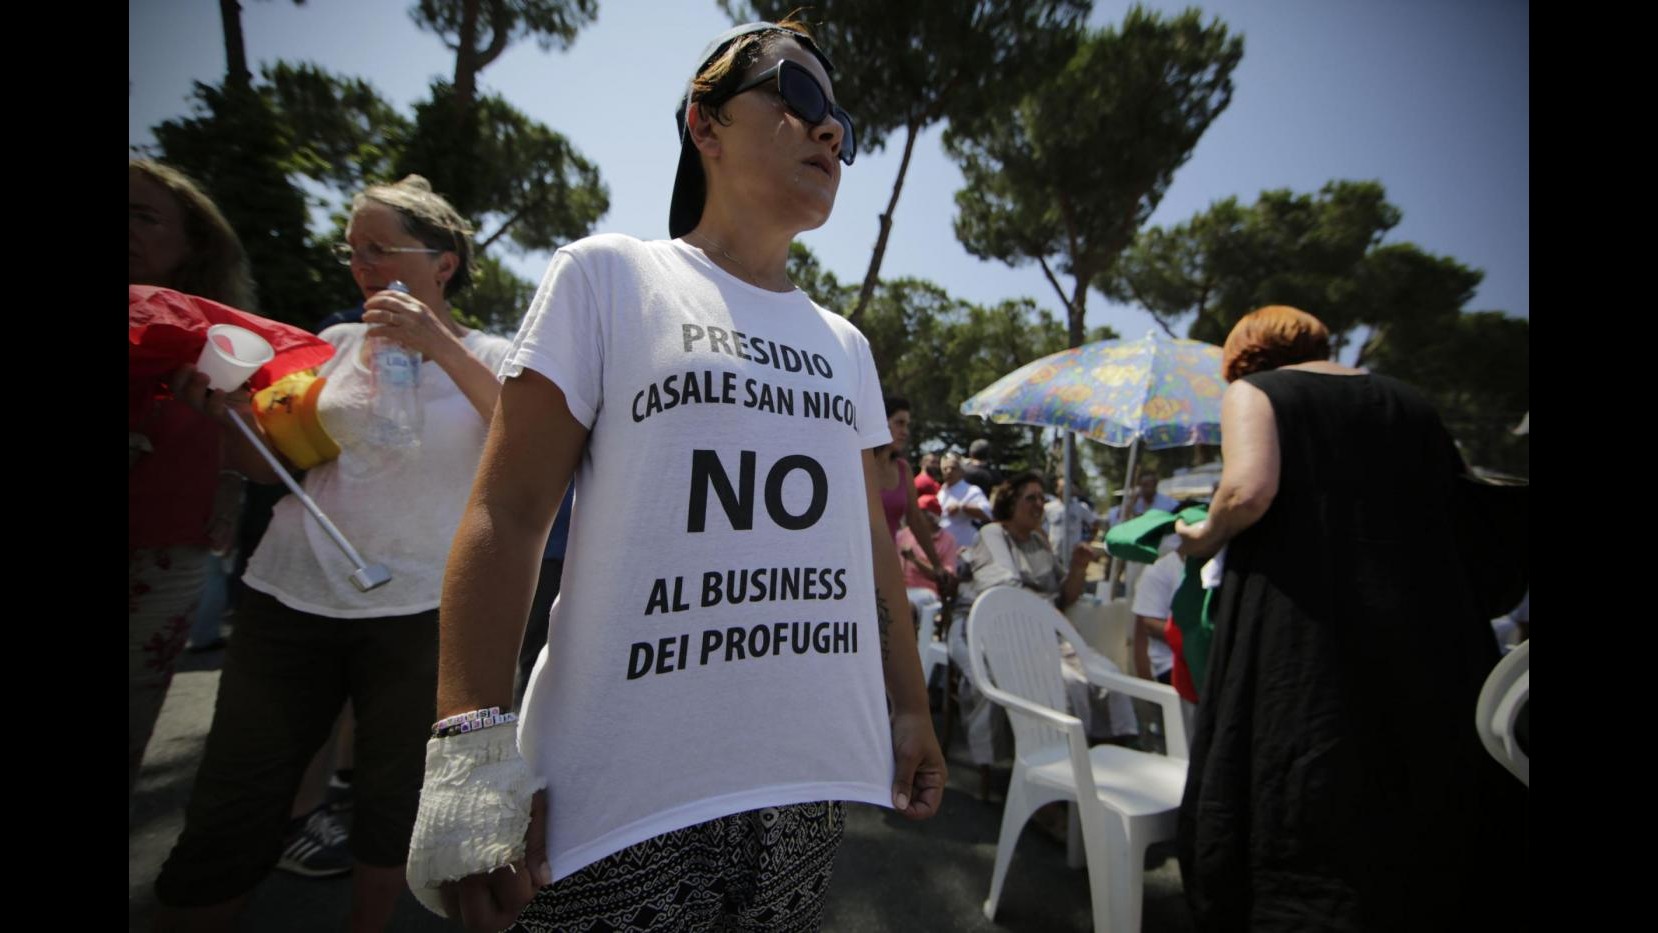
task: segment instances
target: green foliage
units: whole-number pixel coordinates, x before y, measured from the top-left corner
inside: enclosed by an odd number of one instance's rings
[[[452,51],[457,51],[466,8],[470,3],[478,17],[478,23],[490,36],[485,48],[502,47],[526,37],[533,37],[542,51],[567,50],[581,28],[592,23],[597,17],[597,0],[421,0],[408,12],[418,27],[438,35]]]
[[[1510,434],[1529,408],[1529,320],[1493,311],[1458,313],[1419,331],[1406,327],[1374,333],[1365,346],[1365,357],[1371,369],[1409,382],[1430,397],[1470,463],[1521,476],[1529,475],[1529,439]]]
[[[999,378],[1034,359],[1065,348],[1064,325],[1029,299],[1008,300],[989,307],[954,298],[938,285],[923,280],[906,278],[880,283],[861,326],[871,345],[885,393],[905,397],[912,403],[912,433],[915,449],[951,448],[964,452],[973,439],[986,437],[998,448],[1003,463],[1040,467],[1039,428],[996,425],[960,414],[961,403]]]
[[[473,285],[467,292],[457,298],[456,303],[464,308],[460,319],[468,326],[509,337],[515,334],[535,294],[536,284],[519,277],[493,257],[485,256],[478,261]]]
[[[971,441],[984,436],[997,446],[1003,466],[1043,468],[1039,428],[997,425],[959,414],[960,403],[1002,376],[1032,360],[1065,348],[1065,329],[1060,322],[1029,299],[1010,300],[988,307],[952,297],[939,285],[922,279],[905,278],[882,282],[858,327],[869,341],[884,394],[904,397],[912,403],[912,451],[952,448],[964,453]],[[822,306],[846,316],[856,298],[857,287],[842,285],[802,243],[792,243],[788,269],[792,281]],[[1101,340],[1116,335],[1107,328],[1098,328]]]
[[[413,171],[424,175],[480,229],[480,277],[471,294],[459,297],[473,326],[504,332],[514,329],[535,287],[481,252],[499,243],[521,250],[549,250],[585,234],[608,209],[608,193],[595,166],[574,150],[563,136],[530,119],[497,96],[479,97],[464,118],[476,131],[463,140],[448,130],[454,117],[448,85],[437,83],[432,100],[416,106],[415,122],[400,114],[366,81],[334,75],[312,65],[277,63],[263,71],[264,82],[255,88],[229,90],[198,84],[193,115],[156,126],[156,155],[200,179],[240,235],[249,255],[264,314],[304,326],[361,298],[354,283],[327,251],[343,235],[349,198],[369,184],[394,180]],[[310,178],[326,193],[319,203],[336,208],[328,230],[309,230],[311,201],[297,181]]]
[[[844,316],[848,313],[850,299],[855,296],[855,289],[842,285],[833,273],[823,268],[815,255],[802,243],[795,241],[791,243],[786,266],[787,274],[794,284],[821,306]]]
[[[956,235],[971,254],[1016,265],[1038,260],[1058,290],[1053,268],[1074,278],[1074,288],[1066,302],[1071,345],[1081,344],[1087,288],[1110,267],[1160,201],[1176,170],[1188,160],[1203,132],[1231,101],[1232,73],[1242,56],[1242,41],[1216,19],[1205,27],[1196,9],[1168,21],[1136,5],[1119,27],[1087,35],[1063,70],[1004,113],[993,114],[971,127],[953,125],[945,135],[946,150],[960,163],[967,184],[957,195]]]
[[[1463,308],[1471,301],[1484,275],[1450,258],[1429,254],[1410,242],[1381,246],[1368,253],[1358,271],[1354,288],[1359,297],[1355,319],[1372,327],[1371,341],[1380,343],[1391,336],[1397,345],[1425,347],[1435,342],[1446,329],[1456,327]],[[1369,361],[1368,346],[1358,355],[1361,366]]]
[[[533,120],[497,95],[480,96],[463,116],[458,114],[450,85],[434,81],[432,99],[416,105],[414,127],[407,145],[395,155],[393,175],[422,174],[478,227],[480,248],[488,248],[504,237],[519,250],[550,250],[586,234],[609,207],[608,192],[596,166],[575,150],[564,136]],[[455,131],[457,120],[470,128],[458,137]]]
[[[260,90],[279,117],[292,146],[286,166],[289,172],[303,175],[341,192],[356,192],[372,182],[390,180],[393,155],[404,146],[412,130],[412,123],[382,98],[374,86],[360,79],[334,75],[314,65],[279,62],[262,70],[264,84]]]
[[[955,126],[972,124],[988,111],[1006,108],[1026,88],[1034,87],[1069,59],[1092,0],[933,0],[919,4],[886,0],[822,0],[809,11],[816,42],[836,63],[835,94],[855,115],[860,150],[879,151],[893,131],[903,130],[904,151],[887,210],[879,216],[879,231],[858,299],[849,317],[858,324],[877,283],[894,214],[917,133],[941,119]],[[720,7],[736,21],[779,20],[797,8],[793,0],[720,0]]]
[[[1393,273],[1394,266],[1422,272],[1437,264],[1435,285],[1429,286],[1421,275],[1408,279],[1426,288],[1456,291],[1473,274],[1468,290],[1478,283],[1478,274],[1431,260],[1414,248],[1379,247],[1380,239],[1400,221],[1400,211],[1388,202],[1380,182],[1330,181],[1315,195],[1297,195],[1286,189],[1264,191],[1254,205],[1242,206],[1235,197],[1220,201],[1182,225],[1144,230],[1097,285],[1111,298],[1144,306],[1171,335],[1179,321],[1190,319],[1190,337],[1220,344],[1240,317],[1266,304],[1287,304],[1317,313],[1340,343],[1354,327],[1387,321],[1402,304],[1384,293],[1407,280]],[[1443,300],[1411,304],[1407,307],[1443,307]],[[1445,310],[1454,314],[1460,300]]]
[[[278,320],[309,327],[327,306],[329,289],[323,280],[333,261],[323,244],[311,240],[307,230],[308,212],[305,195],[287,179],[293,139],[269,99],[250,89],[195,84],[192,116],[165,121],[153,129],[157,143],[152,155],[184,171],[201,183],[237,232],[248,255],[258,297],[259,313]]]
[[[883,147],[889,134],[905,127],[921,128],[944,118],[955,124],[973,120],[987,109],[1009,104],[1022,88],[1030,86],[1068,59],[1075,45],[1077,29],[1091,8],[1091,0],[931,0],[927,2],[892,2],[888,0],[820,0],[805,10],[816,41],[838,68],[833,77],[836,97],[855,115],[861,150],[874,151]],[[720,8],[736,22],[779,19],[802,6],[792,0],[719,0]]]
[[[1180,321],[1190,321],[1189,336],[1219,345],[1243,315],[1265,305],[1286,304],[1311,312],[1329,327],[1337,354],[1360,326],[1371,331],[1355,362],[1418,386],[1432,399],[1473,463],[1523,475],[1528,472],[1526,442],[1507,433],[1529,408],[1529,322],[1493,312],[1463,313],[1483,275],[1450,257],[1433,255],[1410,243],[1381,244],[1382,237],[1399,223],[1402,212],[1387,201],[1381,183],[1337,180],[1325,184],[1315,196],[1271,189],[1247,207],[1228,197],[1180,225],[1144,230],[1100,284],[1107,295],[1145,307],[1170,333]]]

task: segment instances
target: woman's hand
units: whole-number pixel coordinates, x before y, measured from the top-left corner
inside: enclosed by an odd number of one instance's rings
[[[214,391],[209,388],[209,378],[206,374],[199,372],[193,364],[184,364],[174,371],[169,381],[169,387],[173,396],[197,411],[221,423],[227,423],[226,411],[238,411],[246,418],[251,416],[251,395],[245,384],[232,392]]]
[[[1177,518],[1175,532],[1182,540],[1179,552],[1183,557],[1208,559],[1217,554],[1225,542],[1212,532],[1214,526],[1208,521],[1199,522],[1195,525],[1190,525]]]
[[[920,714],[895,714],[890,720],[894,755],[893,808],[907,820],[924,820],[936,815],[942,802],[943,791],[947,783],[947,766],[933,729],[930,715],[923,709]]]
[[[1094,561],[1096,555],[1091,545],[1085,542],[1078,542],[1074,547],[1071,554],[1071,566],[1073,570],[1084,569]]]
[[[431,360],[438,361],[460,344],[448,324],[424,303],[409,294],[391,290],[384,290],[365,300],[363,322],[371,326],[367,332],[369,336],[386,338]]]
[[[235,412],[246,427],[257,433],[263,433],[251,405],[251,394],[245,385],[229,392],[209,390],[209,378],[188,363],[174,371],[168,385],[174,397],[227,429],[221,436],[223,458],[221,465],[244,475],[247,479],[264,484],[280,483],[278,475],[248,438],[231,424],[230,413]]]
[[[467,932],[500,930],[512,924],[519,914],[534,898],[539,888],[552,883],[545,851],[546,791],[537,791],[531,802],[531,819],[527,830],[525,859],[484,874],[479,874],[442,885],[441,895],[448,918],[459,920]]]

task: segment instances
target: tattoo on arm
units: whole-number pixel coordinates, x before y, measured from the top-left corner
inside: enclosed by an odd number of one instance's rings
[[[880,639],[882,662],[886,663],[889,659],[890,653],[890,639],[889,632],[892,622],[891,614],[881,593],[877,591],[876,595],[877,609],[877,617]]]

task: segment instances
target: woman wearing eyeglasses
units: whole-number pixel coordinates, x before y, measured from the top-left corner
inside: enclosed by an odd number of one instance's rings
[[[321,334],[337,351],[318,373],[327,380],[317,405],[319,419],[342,453],[306,473],[305,489],[363,555],[391,570],[391,581],[365,593],[353,586],[337,548],[295,498],[282,499],[244,574],[249,594],[239,609],[203,760],[181,837],[157,880],[158,929],[231,926],[241,904],[277,860],[306,854],[284,850],[284,835],[301,846],[337,844],[336,838],[306,841],[305,826],[286,825],[295,787],[349,697],[356,716],[354,810],[349,847],[354,858],[352,930],[384,929],[404,884],[404,866],[418,802],[424,744],[433,716],[437,655],[437,609],[444,565],[500,389],[493,372],[510,347],[506,339],[466,329],[454,320],[448,301],[472,282],[473,249],[466,221],[418,175],[370,188],[355,197],[342,254],[366,300],[363,322],[330,327]],[[418,400],[424,412],[417,446],[383,447],[371,427],[371,337],[383,338],[419,354]],[[393,281],[405,283],[406,293],[386,289]]]
[[[438,709],[409,867],[410,885],[426,905],[479,929],[808,929],[817,927],[848,800],[892,807],[915,820],[938,808],[946,771],[931,725],[900,568],[874,483],[873,449],[891,441],[869,345],[855,328],[792,286],[785,265],[792,237],[826,222],[854,146],[852,119],[834,102],[830,63],[797,22],[749,24],[721,35],[703,51],[675,119],[680,154],[666,241],[607,234],[575,242],[555,254],[504,366],[501,404],[445,577]],[[543,542],[571,477],[579,488],[561,589],[516,728],[491,712],[510,703],[515,656]]]

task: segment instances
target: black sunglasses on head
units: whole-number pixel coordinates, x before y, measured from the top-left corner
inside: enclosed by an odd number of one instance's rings
[[[784,59],[738,87],[728,96],[726,100],[776,80],[776,92],[788,108],[812,126],[818,125],[828,116],[832,116],[844,130],[839,156],[842,163],[851,166],[856,154],[856,140],[853,122],[849,114],[841,107],[832,105],[822,87],[807,68],[789,59]]]

